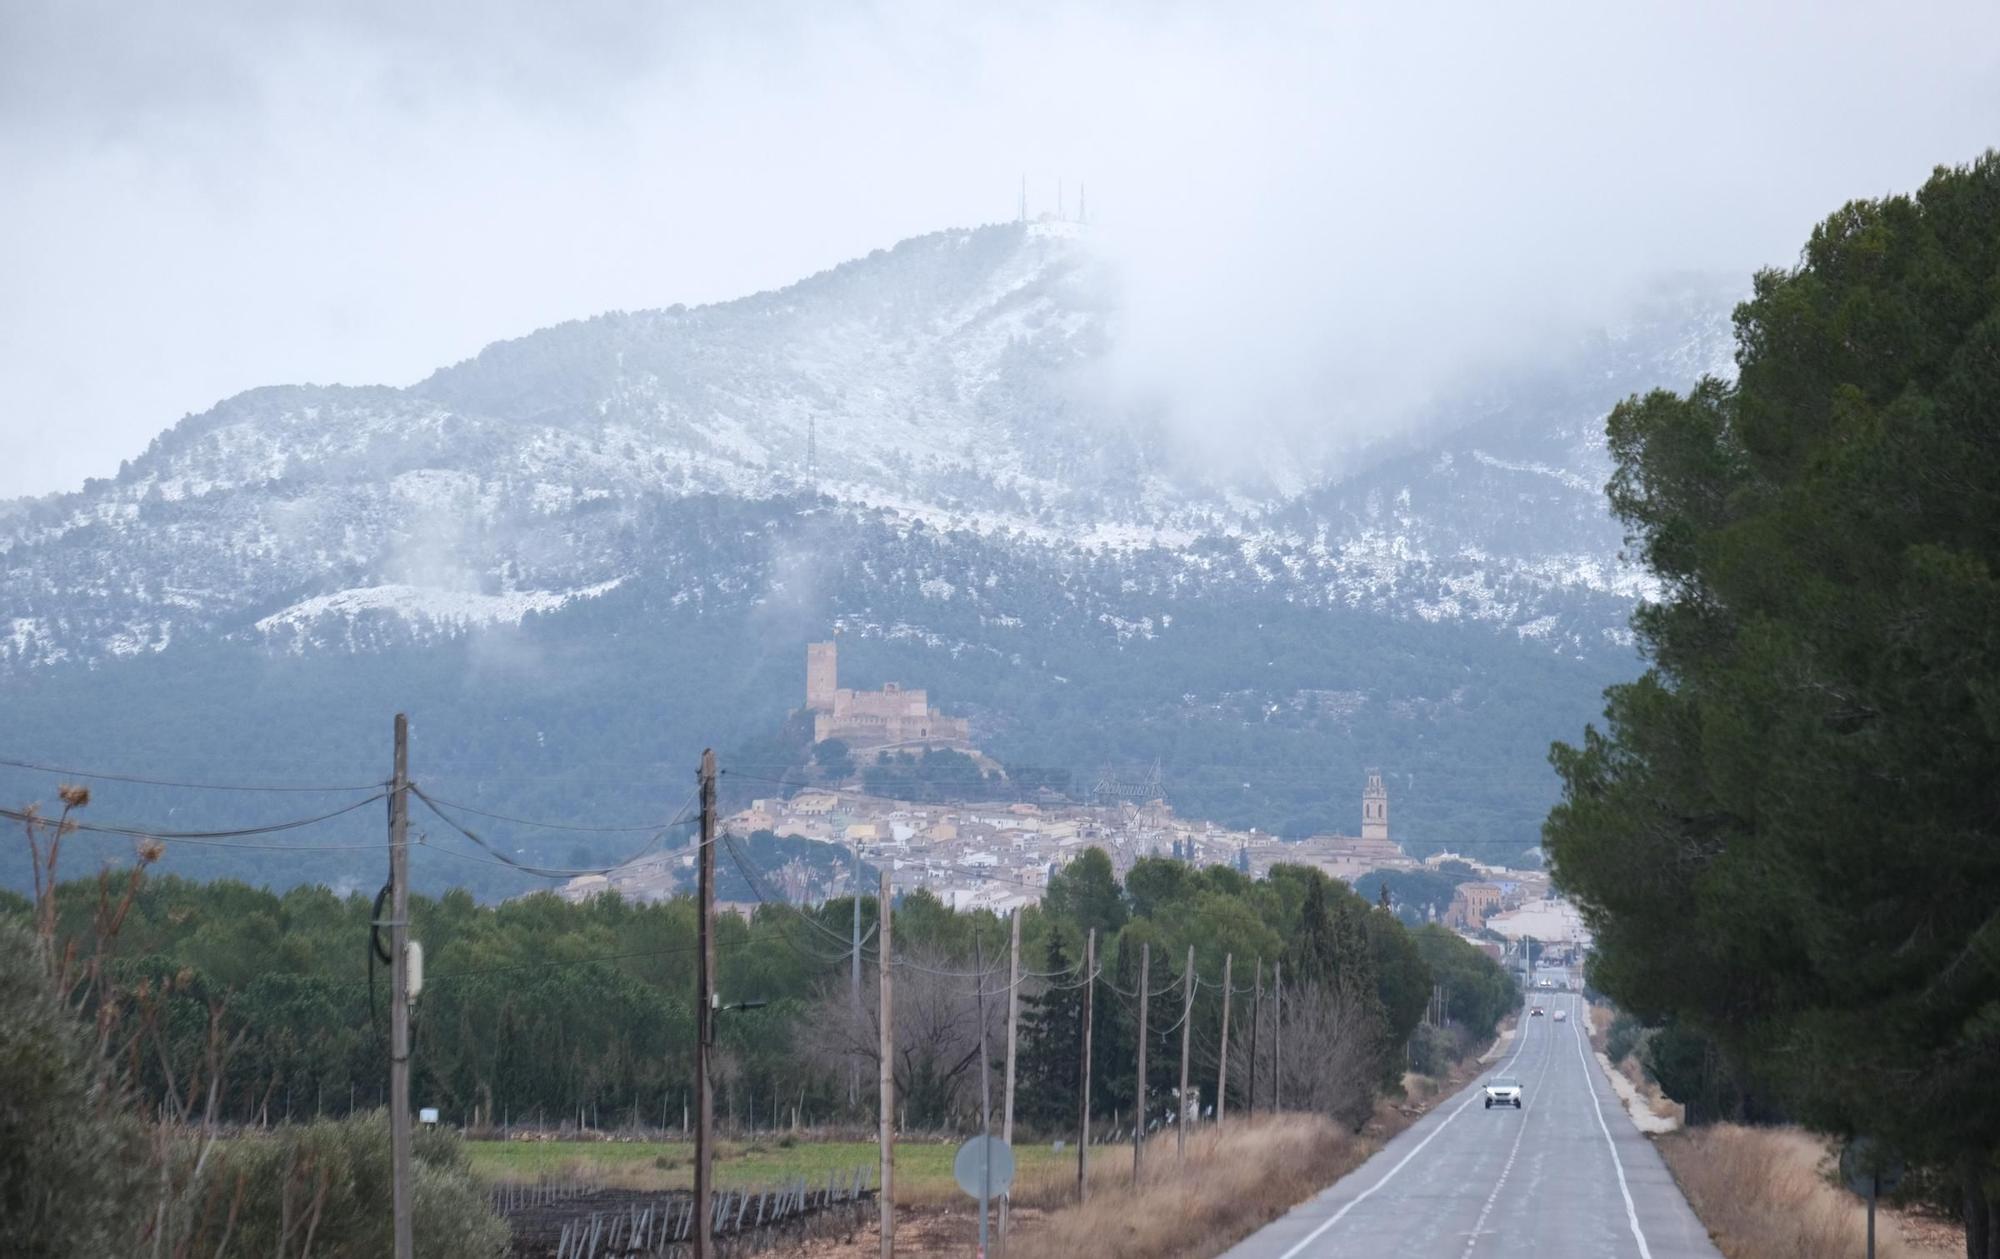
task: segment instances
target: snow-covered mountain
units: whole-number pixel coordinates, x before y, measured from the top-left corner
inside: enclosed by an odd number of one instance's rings
[[[1119,328],[1115,278],[1077,224],[1043,222],[933,233],[779,290],[707,307],[607,314],[500,343],[409,388],[280,386],[252,390],[175,424],[111,478],[74,493],[0,504],[0,685],[32,743],[203,769],[192,745],[219,729],[257,728],[228,754],[284,775],[358,752],[348,732],[429,694],[433,712],[504,727],[456,735],[467,765],[505,762],[496,748],[532,728],[520,758],[597,755],[665,730],[663,756],[771,730],[793,704],[800,644],[838,630],[863,680],[903,676],[974,720],[975,737],[1011,762],[1088,771],[1092,760],[1162,756],[1188,805],[1227,820],[1291,831],[1343,824],[1347,761],[1390,765],[1416,823],[1484,831],[1431,844],[1529,846],[1548,796],[1545,744],[1590,716],[1602,684],[1635,668],[1625,624],[1643,580],[1619,561],[1620,533],[1603,508],[1602,414],[1620,396],[1729,369],[1728,286],[1664,284],[1627,321],[1422,416],[1409,437],[1338,465],[1275,446],[1227,478],[1188,467],[1163,421],[1103,386]],[[633,692],[686,674],[685,705],[657,720]]]
[[[1158,549],[1178,554],[1190,585],[1212,584],[1219,547],[1241,556],[1228,570],[1284,587],[1288,598],[1426,619],[1472,619],[1523,634],[1550,634],[1549,594],[1605,596],[1605,623],[1570,635],[1616,634],[1639,579],[1619,566],[1599,492],[1607,471],[1597,436],[1606,403],[1631,389],[1684,382],[1728,360],[1725,303],[1698,289],[1443,418],[1423,446],[1290,500],[1255,497],[1171,466],[1171,441],[1148,416],[1117,408],[1092,378],[1117,328],[1110,281],[1077,224],[1041,223],[935,233],[779,290],[703,308],[610,314],[501,343],[408,389],[287,386],[251,390],[172,427],[109,482],[0,510],[0,668],[160,652],[182,635],[228,635],[296,650],[360,644],[391,621],[417,634],[458,632],[595,597],[656,563],[635,541],[639,520],[660,502],[711,494],[752,501],[810,497],[833,510],[1086,557]]]

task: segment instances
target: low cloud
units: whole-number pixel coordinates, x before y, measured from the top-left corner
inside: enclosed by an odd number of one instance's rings
[[[2000,109],[2000,13],[1990,3],[1944,3],[1897,21],[1864,4],[1574,6],[1070,5],[544,5],[11,5],[0,16],[0,217],[0,432],[16,456],[0,474],[0,494],[43,492],[107,473],[174,417],[249,386],[282,381],[407,383],[493,339],[602,310],[711,300],[778,285],[910,234],[1012,216],[1023,171],[1037,212],[1087,185],[1091,213],[1126,280],[1119,384],[1219,450],[1254,435],[1304,433],[1339,447],[1391,434],[1433,393],[1611,317],[1651,274],[1789,263],[1811,224],[1849,198],[1914,188],[1934,164],[1971,159]]]

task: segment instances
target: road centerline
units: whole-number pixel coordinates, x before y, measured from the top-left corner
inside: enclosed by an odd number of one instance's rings
[[[1484,1075],[1498,1072],[1512,1066],[1525,1048],[1529,1038],[1528,1016],[1525,1007],[1518,1017],[1521,1025],[1513,1051],[1504,1063],[1477,1077],[1467,1087],[1474,1092],[1447,1115],[1437,1127],[1375,1183],[1359,1194],[1281,1255],[1278,1259],[1294,1259],[1340,1221],[1351,1211],[1388,1183],[1440,1135],[1471,1103],[1482,1095]]]
[[[1523,1109],[1522,1121],[1511,1149],[1493,1189],[1477,1217],[1463,1253],[1469,1256],[1476,1247],[1482,1230],[1502,1192],[1517,1158],[1529,1127],[1535,1117],[1526,1115]],[[1541,1068],[1536,1079],[1536,1094],[1539,1099],[1541,1087],[1547,1076],[1553,1054],[1544,1051]],[[1542,1105],[1538,1099],[1538,1114]]]

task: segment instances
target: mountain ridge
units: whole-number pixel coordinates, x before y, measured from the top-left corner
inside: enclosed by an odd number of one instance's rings
[[[374,714],[412,704],[438,722],[491,728],[454,739],[458,757],[537,766],[547,743],[498,754],[499,727],[538,726],[574,755],[605,758],[638,741],[670,761],[706,744],[758,746],[796,704],[791,678],[802,643],[840,630],[862,675],[924,684],[1004,761],[1088,772],[1097,761],[1159,757],[1181,767],[1180,803],[1225,821],[1299,834],[1347,816],[1340,765],[1389,762],[1439,794],[1399,813],[1428,829],[1479,829],[1458,842],[1529,849],[1550,787],[1542,750],[1592,714],[1599,688],[1634,669],[1627,617],[1645,585],[1618,561],[1619,532],[1603,506],[1602,411],[1619,396],[1726,365],[1727,315],[1720,288],[1683,285],[1549,364],[1494,380],[1346,471],[1298,472],[1295,493],[1177,474],[1162,417],[1115,400],[1096,377],[1117,339],[1115,283],[1074,225],[1040,223],[931,233],[776,291],[703,307],[602,315],[499,342],[410,386],[267,386],[239,394],[161,434],[115,478],[70,495],[0,504],[0,686],[27,726],[85,765],[122,748],[143,765],[183,755],[132,722],[161,723],[197,746],[221,725],[263,732],[214,754],[260,764],[276,747],[299,768],[361,756]],[[1210,745],[1278,768],[1229,783],[1200,767]],[[1505,773],[1469,766],[1476,730],[1489,742],[1515,734]],[[557,805],[526,781],[499,787],[523,813]],[[688,705],[663,720],[630,685],[633,678]],[[152,698],[137,713],[91,675]],[[1325,785],[1298,785],[1304,764],[1326,767]],[[583,772],[543,764],[540,783]]]

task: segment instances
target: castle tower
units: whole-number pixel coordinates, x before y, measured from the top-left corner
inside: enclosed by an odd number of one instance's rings
[[[834,641],[807,644],[806,709],[817,712],[830,712],[834,709],[837,684],[837,647]]]
[[[1387,841],[1389,837],[1388,824],[1388,799],[1386,790],[1379,770],[1371,768],[1366,771],[1366,784],[1363,797],[1362,839]]]

